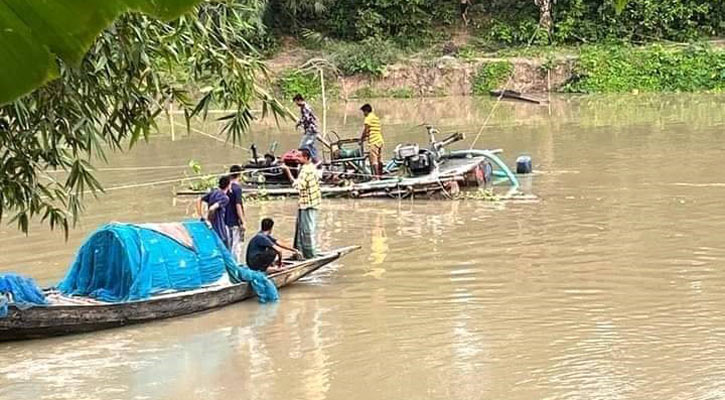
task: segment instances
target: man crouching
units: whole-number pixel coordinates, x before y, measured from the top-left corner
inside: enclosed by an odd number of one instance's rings
[[[274,273],[282,270],[282,251],[289,251],[301,257],[300,252],[293,248],[284,245],[272,236],[272,230],[275,222],[269,218],[264,218],[261,223],[261,231],[256,234],[250,241],[247,248],[246,257],[247,266],[251,269],[268,273]],[[277,266],[272,266],[277,259]]]

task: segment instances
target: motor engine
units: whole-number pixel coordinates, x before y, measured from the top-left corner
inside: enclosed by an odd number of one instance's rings
[[[300,151],[296,149],[294,149],[285,153],[281,158],[282,163],[291,169],[291,172],[294,177],[297,177],[298,173],[298,168],[301,163],[301,159],[302,155]]]
[[[342,147],[337,150],[333,152],[333,159],[338,160],[358,158],[362,157],[362,153],[359,147],[357,148],[344,148]]]
[[[417,144],[403,144],[396,147],[394,152],[396,160],[406,168],[412,176],[419,176],[428,174],[432,172],[436,164],[433,154],[428,149],[420,149]]]

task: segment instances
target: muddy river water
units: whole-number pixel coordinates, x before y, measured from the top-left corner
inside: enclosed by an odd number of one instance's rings
[[[307,280],[282,291],[280,303],[265,306],[250,301],[198,315],[72,337],[0,344],[0,399],[470,399],[725,399],[725,95],[555,97],[550,106],[503,102],[477,142],[483,147],[504,149],[509,164],[522,152],[532,155],[537,175],[523,180],[524,191],[537,197],[526,201],[325,200],[319,222],[319,242],[327,248],[358,243],[363,248]],[[99,176],[109,192],[90,202],[81,221],[66,243],[61,235],[35,225],[27,237],[6,224],[0,226],[0,269],[29,274],[45,285],[59,281],[85,235],[107,221],[174,221],[190,216],[190,200],[173,198],[173,182],[131,188],[127,186],[178,178],[191,158],[199,161],[211,173],[248,156],[244,151],[177,127],[175,142],[168,135],[155,137],[126,154],[112,156],[108,165],[99,165]],[[421,122],[435,123],[443,132],[461,130],[473,139],[494,104],[490,99],[442,98],[438,99],[375,100],[388,143],[427,140]],[[256,224],[263,215],[276,217],[278,237],[291,238],[296,202],[289,200],[249,205],[250,221]],[[346,136],[357,134],[361,120],[356,103],[330,105],[328,127]],[[275,140],[285,149],[299,141],[287,123],[280,128],[265,120],[247,138],[265,148]],[[200,131],[213,131],[214,125],[193,125]]]

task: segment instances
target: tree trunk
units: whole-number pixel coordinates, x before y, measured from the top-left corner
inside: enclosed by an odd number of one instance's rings
[[[535,4],[539,7],[540,14],[540,18],[539,23],[540,27],[545,30],[550,38],[552,33],[553,25],[553,19],[552,14],[553,4],[556,0],[534,0]]]

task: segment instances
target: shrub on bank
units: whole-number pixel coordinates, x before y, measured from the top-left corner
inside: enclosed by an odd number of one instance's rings
[[[312,72],[304,72],[297,70],[290,70],[283,72],[276,82],[276,86],[282,96],[287,99],[290,99],[298,93],[311,100],[320,97],[322,91],[320,79],[318,75]]]
[[[406,99],[415,97],[415,93],[414,90],[406,86],[389,89],[377,89],[369,86],[365,86],[358,89],[353,93],[352,98],[362,99],[367,98],[397,98]]]
[[[628,46],[592,46],[583,48],[575,67],[574,75],[571,80],[565,87],[565,91],[583,93],[629,92],[636,90],[646,92],[670,92],[717,91],[725,89],[725,51],[717,50],[703,46],[690,46],[683,48],[667,48],[659,45],[642,48],[635,48]]]
[[[332,53],[330,57],[344,75],[364,74],[376,76],[382,75],[386,66],[393,63],[397,60],[400,50],[391,41],[370,38],[360,42],[352,43],[343,43],[339,42],[333,45],[331,49]]]
[[[483,64],[479,69],[473,79],[472,86],[472,91],[474,95],[487,95],[489,91],[503,85],[510,76],[513,71],[513,65],[507,61],[500,61],[498,62],[492,62]]]

